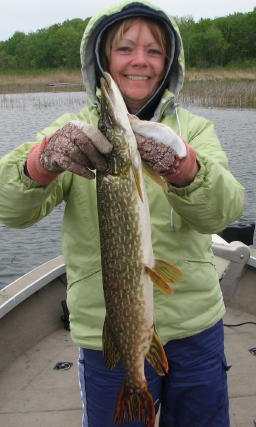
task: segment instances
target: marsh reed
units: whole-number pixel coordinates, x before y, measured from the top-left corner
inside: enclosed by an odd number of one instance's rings
[[[256,108],[256,70],[242,70],[211,69],[207,70],[190,70],[186,72],[186,78],[184,86],[179,98],[180,103],[185,106],[196,105],[211,107],[236,108]],[[44,70],[35,74],[28,72],[21,74],[12,74],[4,73],[0,74],[0,94],[17,94],[39,92],[67,92],[84,91],[84,87],[80,70],[73,71],[53,70],[55,71]],[[0,107],[8,101],[0,96]],[[50,102],[58,102],[56,96],[56,100]]]
[[[205,80],[191,81],[187,80],[181,93],[179,98],[181,105],[198,105],[206,107],[229,108],[256,108],[256,80]]]
[[[19,110],[40,110],[48,108],[55,107],[56,109],[66,107],[68,112],[71,107],[71,110],[85,107],[86,103],[86,97],[84,92],[77,92],[75,93],[67,91],[65,93],[61,92],[52,93],[44,92],[40,93],[12,94],[14,93],[6,94],[0,94],[0,109]]]

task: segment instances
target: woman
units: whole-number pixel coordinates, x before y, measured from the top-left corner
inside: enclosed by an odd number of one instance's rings
[[[227,160],[210,122],[176,106],[175,101],[184,81],[184,65],[182,44],[176,23],[156,6],[140,1],[122,3],[95,17],[88,24],[81,45],[82,68],[89,105],[77,114],[65,114],[37,136],[37,144],[24,144],[0,160],[0,219],[10,227],[28,227],[51,212],[53,208],[64,200],[66,204],[62,232],[63,250],[68,276],[68,303],[72,338],[80,348],[80,382],[84,409],[83,426],[98,427],[113,426],[116,398],[123,380],[123,369],[120,363],[110,372],[105,366],[102,351],[102,328],[105,314],[104,309],[94,174],[91,169],[104,169],[107,164],[106,156],[111,150],[111,145],[97,129],[100,107],[99,80],[104,70],[108,71],[117,83],[129,110],[143,121],[131,120],[142,159],[158,171],[168,183],[168,190],[164,191],[146,175],[145,179],[150,207],[153,248],[156,257],[166,259],[180,267],[184,274],[183,282],[174,284],[174,296],[168,297],[155,289],[154,300],[156,331],[165,348],[170,368],[166,376],[160,378],[146,362],[145,370],[149,387],[154,399],[156,412],[161,402],[160,427],[192,426],[229,427],[227,383],[222,319],[225,309],[211,250],[211,235],[226,227],[242,214],[244,190],[228,170]],[[160,122],[168,127],[168,140],[158,140],[160,133]],[[123,426],[143,426],[142,422],[134,422]]]

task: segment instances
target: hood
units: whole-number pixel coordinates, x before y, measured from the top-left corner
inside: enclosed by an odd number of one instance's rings
[[[81,57],[82,73],[89,104],[99,105],[99,100],[98,96],[99,78],[103,72],[100,61],[99,48],[102,33],[111,25],[119,20],[131,17],[145,17],[152,18],[162,23],[169,33],[171,45],[171,60],[160,88],[151,97],[137,114],[140,118],[144,118],[148,119],[149,110],[153,110],[155,114],[150,113],[151,118],[154,114],[154,119],[160,114],[160,109],[162,110],[163,104],[167,103],[165,111],[169,104],[170,113],[173,108],[174,100],[178,95],[183,85],[184,77],[184,55],[182,42],[177,24],[173,18],[169,16],[161,9],[155,5],[145,1],[128,1],[126,0],[102,11],[91,19],[87,25],[81,43],[80,53]]]

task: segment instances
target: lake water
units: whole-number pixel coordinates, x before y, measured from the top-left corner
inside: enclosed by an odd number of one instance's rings
[[[66,112],[77,112],[84,106],[85,97],[83,92],[69,92],[58,93],[36,93],[12,95],[0,95],[0,157],[24,142],[35,140],[36,133],[45,127],[62,114]],[[251,110],[204,108],[189,105],[185,106],[195,113],[205,117],[214,122],[217,133],[228,156],[231,170],[236,177],[246,187],[246,197],[244,213],[240,220],[245,221],[256,221],[256,110]],[[48,217],[28,229],[17,230],[8,228],[0,223],[0,289],[38,265],[60,254],[61,249],[60,240],[60,230],[64,206],[60,205]]]

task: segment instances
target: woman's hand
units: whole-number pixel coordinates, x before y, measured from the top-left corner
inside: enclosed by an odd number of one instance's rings
[[[199,168],[196,159],[196,152],[192,146],[187,143],[170,128],[164,124],[140,120],[133,116],[129,116],[131,126],[135,134],[139,150],[142,160],[164,177],[166,181],[178,187],[182,187],[188,185],[194,180]]]
[[[105,157],[112,150],[112,146],[102,133],[94,126],[83,122],[74,120],[69,123],[57,131],[52,135],[44,138],[41,144],[35,145],[30,151],[27,162],[27,170],[30,177],[34,180],[42,184],[47,184],[56,178],[62,172],[66,170],[74,173],[89,179],[93,179],[95,175],[90,169],[104,170],[108,166]]]

